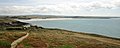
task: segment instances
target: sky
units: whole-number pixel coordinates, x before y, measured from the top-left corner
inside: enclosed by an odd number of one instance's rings
[[[36,14],[41,15],[68,15],[73,16],[71,15],[76,16],[119,16],[120,18],[120,0],[0,0],[0,15],[38,15]]]

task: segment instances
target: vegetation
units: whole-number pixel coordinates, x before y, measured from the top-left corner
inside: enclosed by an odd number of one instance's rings
[[[118,45],[107,43],[97,40],[89,38],[79,37],[84,35],[80,34],[79,35],[81,36],[77,36],[75,35],[79,33],[76,33],[63,30],[55,30],[51,29],[53,30],[49,29],[51,30],[47,29],[37,29],[37,31],[35,30],[31,30],[30,33],[29,37],[27,38],[18,45],[17,48],[120,48],[120,46]]]
[[[0,41],[0,46],[9,47],[10,47],[11,43],[8,41]]]
[[[8,19],[4,18],[6,19],[0,19],[0,23],[7,23],[12,22],[16,22],[16,20]]]
[[[0,31],[0,48],[10,48],[11,43],[15,40],[21,37],[22,36],[26,34],[23,32],[16,32],[18,31],[14,32],[11,31],[7,32],[9,31],[6,32],[4,31]]]

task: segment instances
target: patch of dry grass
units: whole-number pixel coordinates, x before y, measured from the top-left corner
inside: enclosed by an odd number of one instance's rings
[[[74,33],[62,30],[54,30],[42,29],[39,31],[35,32],[31,32],[28,38],[24,40],[21,44],[16,47],[19,48],[120,48],[120,46],[116,45],[110,44],[103,42],[93,39],[89,38],[85,38],[74,36],[72,36],[76,34]]]
[[[15,40],[23,36],[24,34],[25,36],[25,33],[17,32],[0,32],[0,48],[10,48],[10,44]]]
[[[16,20],[10,19],[0,19],[0,23],[7,23],[12,22],[16,22]]]

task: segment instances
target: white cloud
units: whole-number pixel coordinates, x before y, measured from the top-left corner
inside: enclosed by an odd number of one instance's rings
[[[27,14],[34,13],[47,13],[50,14],[48,13],[52,14],[51,13],[55,14],[53,13],[57,14],[55,13],[59,14],[63,14],[62,13],[66,14],[67,12],[69,14],[74,13],[72,14],[77,13],[78,13],[82,11],[88,11],[88,12],[92,10],[93,11],[97,9],[113,9],[120,8],[120,0],[116,0],[114,1],[110,1],[106,2],[102,1],[96,1],[85,3],[87,2],[72,3],[74,2],[69,3],[65,3],[50,5],[44,5],[30,6],[0,6],[0,14],[16,14],[29,13]]]

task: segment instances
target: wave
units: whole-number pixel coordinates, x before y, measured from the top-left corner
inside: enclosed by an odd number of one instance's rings
[[[47,21],[58,20],[75,20],[72,18],[50,18],[48,19],[31,19],[27,20],[15,19],[16,20],[23,22],[34,21]]]
[[[26,20],[18,19],[14,19],[22,22],[23,22],[36,21],[49,21],[62,20],[113,20],[111,19],[90,19],[86,18],[88,19],[82,18],[50,18],[46,19],[32,19]]]

